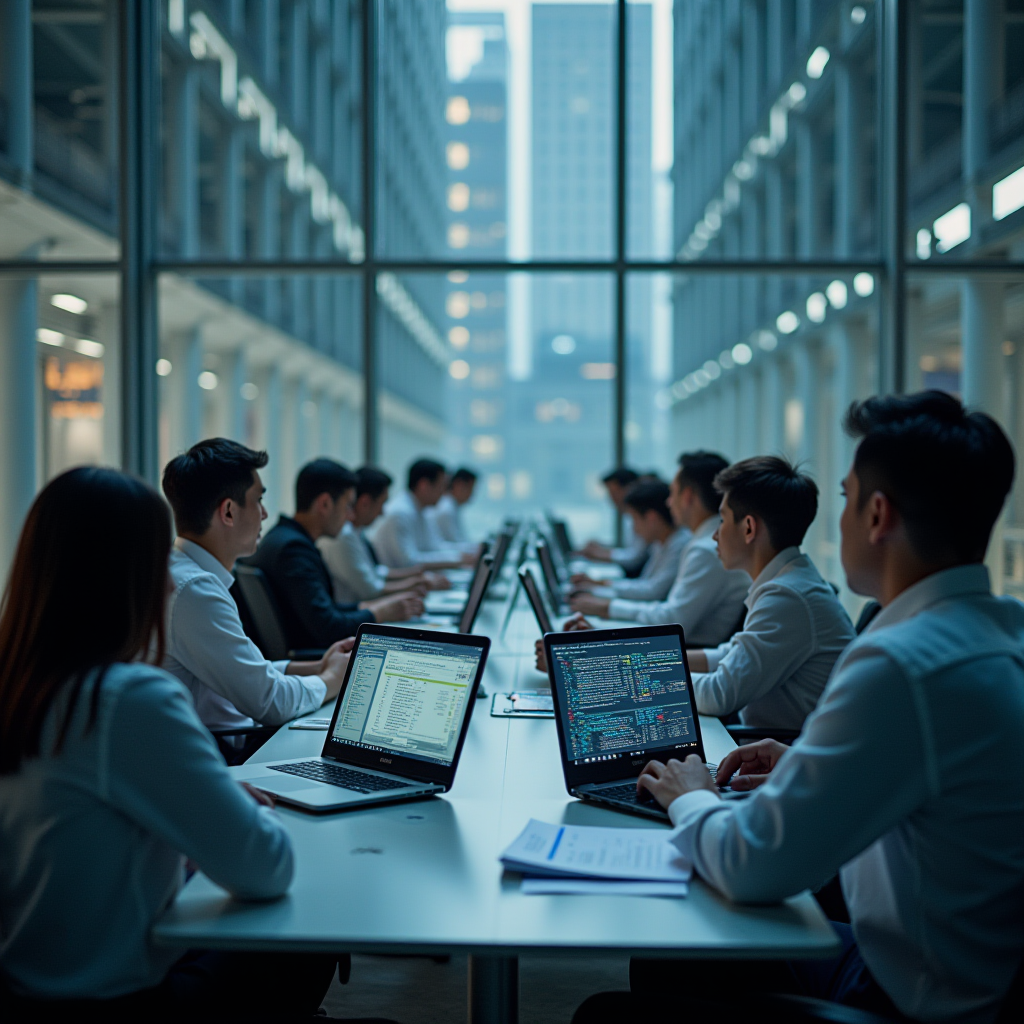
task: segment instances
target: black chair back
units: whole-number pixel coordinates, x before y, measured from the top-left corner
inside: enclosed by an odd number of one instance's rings
[[[239,563],[235,567],[238,596],[245,602],[249,623],[256,635],[252,638],[266,658],[271,661],[285,660],[290,656],[284,631],[281,625],[276,603],[265,576],[261,569]]]

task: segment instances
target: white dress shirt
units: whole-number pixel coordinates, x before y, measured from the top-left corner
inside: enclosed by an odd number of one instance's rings
[[[165,667],[191,691],[199,717],[210,728],[244,727],[256,723],[279,725],[320,707],[326,696],[326,686],[319,676],[286,675],[287,661],[268,662],[244,632],[235,602],[228,590],[235,579],[214,556],[198,545],[179,536],[172,549],[169,568],[174,590],[168,599]]]
[[[750,586],[750,577],[742,571],[728,571],[722,565],[713,536],[720,518],[716,515],[708,518],[695,531],[683,551],[677,575],[664,601],[640,601],[617,598],[611,601],[608,618],[651,624],[678,623],[683,627],[685,640],[689,646],[706,647],[721,643],[736,627],[744,611],[744,601]]]
[[[841,866],[841,881],[861,955],[877,981],[903,1013],[916,1020],[989,1024],[1024,954],[1024,776],[1019,762],[1024,743],[1024,606],[1012,598],[992,597],[986,567],[976,564],[940,572],[917,583],[891,602],[840,659],[821,701],[801,736],[779,761],[767,782],[746,801],[725,803],[706,790],[685,794],[670,806],[677,846],[705,879],[734,900],[771,903],[827,881]]]
[[[647,543],[633,532],[631,522],[628,516],[623,516],[622,523],[624,545],[622,547],[612,548],[610,557],[613,563],[620,565],[626,573],[636,571],[643,566],[649,556],[649,547]]]
[[[368,543],[352,523],[346,523],[336,537],[322,536],[316,542],[332,579],[333,595],[336,602],[356,604],[382,595],[388,572],[387,566],[375,564],[367,548]]]
[[[461,518],[461,507],[450,493],[446,493],[438,502],[432,513],[439,534],[446,543],[461,545],[465,544],[467,540]]]
[[[25,760],[17,772],[0,776],[0,973],[17,994],[49,999],[112,998],[158,984],[183,951],[153,943],[150,930],[183,885],[186,858],[235,897],[265,900],[285,893],[293,875],[293,855],[288,835],[271,809],[258,805],[230,776],[213,741],[197,717],[189,695],[177,680],[155,667],[138,663],[113,665],[104,673],[94,725],[86,729],[97,674],[85,680],[61,753],[52,754],[56,732],[66,707],[67,689],[54,705],[44,727],[40,756]]]
[[[450,561],[458,562],[463,552],[459,546],[446,543],[439,533],[436,524],[426,508],[420,506],[412,494],[407,491],[398,494],[389,501],[382,520],[373,537],[372,541],[381,563],[390,568],[403,568],[420,564]]]
[[[677,574],[682,553],[693,534],[687,529],[681,528],[675,530],[664,542],[654,541],[648,549],[649,555],[638,578],[617,580],[595,593],[611,597],[619,597],[636,601],[660,601],[669,593]]]
[[[716,648],[706,650],[709,672],[693,676],[698,712],[723,716],[739,710],[741,721],[748,725],[799,729],[817,703],[839,655],[856,636],[852,622],[829,584],[823,580],[810,559],[796,546],[779,552],[752,583],[746,600],[748,611],[741,631]]]

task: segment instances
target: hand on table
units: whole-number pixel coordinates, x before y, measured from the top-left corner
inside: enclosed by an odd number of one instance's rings
[[[586,543],[579,553],[584,557],[594,561],[607,562],[611,560],[611,549],[605,545],[593,540]]]
[[[595,628],[582,614],[577,613],[567,619],[563,627],[563,631],[573,631],[590,630]]]
[[[275,802],[272,796],[265,792],[258,789],[246,782],[242,782],[241,785],[258,804],[272,808],[275,808]]]
[[[365,608],[373,612],[376,622],[397,622],[404,621],[422,614],[424,609],[423,601],[420,595],[410,591],[404,591],[366,602]]]
[[[423,576],[427,583],[429,590],[438,590],[436,591],[451,589],[452,583],[444,573],[431,571],[424,571]]]
[[[584,573],[575,573],[570,576],[570,581],[574,588],[586,590],[592,587],[604,585],[601,582],[590,577]]]
[[[691,754],[683,762],[671,758],[666,765],[654,759],[645,767],[637,783],[638,795],[643,795],[644,790],[648,791],[662,808],[666,809],[681,795],[701,789],[705,789],[717,795],[718,791],[705,765],[696,754]]]
[[[324,703],[331,701],[338,695],[346,672],[351,652],[355,643],[354,637],[349,637],[333,644],[324,654],[320,662],[317,673],[323,680],[326,686],[326,693]]]
[[[731,785],[732,789],[738,791],[749,791],[763,784],[781,757],[789,748],[784,744],[772,739],[765,739],[758,742],[741,746],[729,752],[719,765],[716,778],[719,786]]]
[[[569,601],[570,607],[577,613],[596,615],[602,617],[608,617],[611,601],[606,598],[602,598],[586,592],[579,592],[572,595]]]

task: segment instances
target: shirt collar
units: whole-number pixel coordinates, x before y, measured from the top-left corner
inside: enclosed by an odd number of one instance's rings
[[[174,542],[176,549],[193,560],[199,567],[215,576],[226,588],[230,589],[234,582],[234,576],[219,560],[199,544],[179,536]]]
[[[748,600],[752,599],[758,589],[773,579],[788,565],[803,555],[798,546],[791,546],[778,553],[764,568],[751,585],[748,592]]]
[[[906,589],[878,614],[865,631],[869,632],[901,622],[914,616],[940,601],[972,595],[987,595],[991,593],[990,581],[988,568],[983,564],[970,564],[943,570],[929,575]]]
[[[295,519],[284,514],[280,514],[277,525],[288,525],[299,531],[312,543],[313,541],[311,536],[304,526]]]
[[[716,515],[711,515],[700,524],[693,533],[693,539],[701,539],[709,537],[713,535],[719,524],[719,517]]]

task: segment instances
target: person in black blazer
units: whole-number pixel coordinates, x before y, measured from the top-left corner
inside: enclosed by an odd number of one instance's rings
[[[320,536],[336,536],[349,516],[356,488],[356,476],[334,460],[320,458],[302,467],[296,481],[296,512],[294,517],[282,515],[246,563],[262,570],[277,600],[287,643],[290,648],[326,648],[336,641],[354,635],[362,622],[402,621],[422,613],[422,601],[416,593],[401,592],[355,606],[335,602],[332,595],[332,581],[315,542]]]

